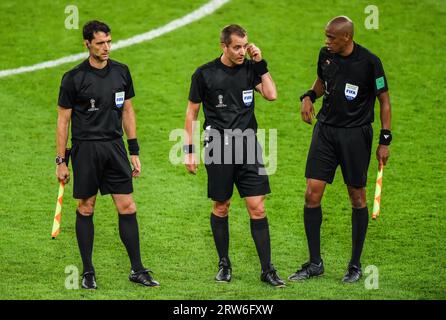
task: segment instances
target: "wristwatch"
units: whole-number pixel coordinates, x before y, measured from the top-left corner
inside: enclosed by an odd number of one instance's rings
[[[186,154],[195,153],[195,148],[193,144],[189,144],[191,145],[184,145],[183,148],[183,152]]]
[[[57,165],[59,165],[65,162],[66,162],[65,158],[61,157],[62,156],[57,156],[55,160]]]

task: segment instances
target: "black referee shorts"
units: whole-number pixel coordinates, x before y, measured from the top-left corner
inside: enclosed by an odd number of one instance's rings
[[[233,193],[233,187],[235,183],[241,198],[246,197],[264,195],[271,193],[269,184],[269,180],[264,167],[262,153],[262,149],[255,135],[248,137],[225,136],[222,134],[219,145],[213,141],[205,145],[205,165],[208,176],[208,197],[215,201],[223,202],[231,198]],[[238,145],[235,139],[239,139]],[[218,150],[222,151],[218,155]]]
[[[121,138],[109,141],[73,141],[71,156],[72,156],[73,178],[73,197],[76,199],[86,199],[97,194],[99,188],[102,195],[109,194],[129,194],[133,192],[132,177],[132,172],[123,141]]]
[[[373,135],[373,130],[371,124],[364,125],[360,127],[346,128],[340,128],[327,125],[317,122],[314,128],[311,144],[307,159],[305,177],[325,181],[332,184],[337,166],[340,164],[345,184],[349,186],[358,187],[365,187],[367,183],[367,174],[370,161]]]

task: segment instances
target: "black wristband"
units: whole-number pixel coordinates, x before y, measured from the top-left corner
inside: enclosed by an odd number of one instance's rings
[[[183,148],[183,152],[186,154],[195,153],[195,148],[193,144],[188,144],[190,145],[184,145]]]
[[[390,130],[385,129],[381,129],[380,133],[379,142],[380,145],[390,145],[390,144],[392,140],[392,135]]]
[[[133,138],[135,139],[129,139],[127,140],[129,153],[131,155],[139,155],[139,147],[138,143],[137,138]]]
[[[301,102],[304,98],[308,96],[313,104],[316,100],[317,96],[316,97],[316,93],[315,91],[311,89],[306,92],[301,96],[300,95],[300,100]]]
[[[269,72],[267,67],[267,63],[266,60],[262,59],[262,60],[253,64],[254,72],[259,76],[261,76]]]

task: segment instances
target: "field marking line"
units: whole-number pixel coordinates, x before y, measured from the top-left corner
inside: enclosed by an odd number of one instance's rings
[[[120,40],[113,45],[113,51],[128,47],[137,44],[154,39],[205,17],[213,13],[222,6],[231,0],[211,0],[203,6],[180,18],[172,21],[165,25],[141,34],[122,40]],[[88,57],[88,52],[79,53],[57,59],[39,63],[29,66],[25,66],[17,68],[4,70],[0,70],[0,78],[12,75],[30,72],[54,67],[71,62],[77,61]]]

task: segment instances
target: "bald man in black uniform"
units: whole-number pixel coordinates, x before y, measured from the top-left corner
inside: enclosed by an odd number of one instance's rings
[[[292,281],[296,281],[322,275],[325,269],[320,254],[320,228],[322,221],[321,201],[327,183],[332,184],[337,166],[340,165],[352,206],[352,255],[346,272],[342,280],[345,284],[358,281],[362,275],[360,258],[368,224],[368,211],[366,201],[366,193],[367,173],[370,161],[373,133],[371,124],[374,119],[374,110],[375,98],[378,97],[380,106],[381,130],[376,156],[380,166],[385,165],[389,157],[389,145],[391,141],[391,109],[386,76],[380,59],[368,50],[353,41],[354,29],[353,23],[348,17],[340,16],[331,20],[325,28],[326,46],[320,50],[317,71],[317,78],[311,89],[301,96],[301,117],[304,122],[311,124],[314,114],[313,102],[318,98],[324,95],[322,107],[317,116],[318,120],[314,128],[310,149],[308,155],[305,175],[308,183],[305,194],[304,221],[310,256],[310,260],[288,279]]]

